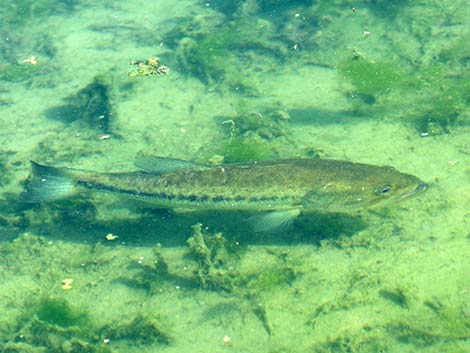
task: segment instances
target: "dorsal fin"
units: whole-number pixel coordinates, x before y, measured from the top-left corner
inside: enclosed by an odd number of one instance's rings
[[[139,155],[136,159],[134,165],[145,172],[153,174],[161,174],[170,173],[182,170],[189,169],[202,169],[206,167],[197,163],[192,162],[178,159],[162,157],[155,156]]]

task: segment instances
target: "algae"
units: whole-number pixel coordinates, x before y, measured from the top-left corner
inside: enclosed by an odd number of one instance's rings
[[[0,159],[0,186],[3,186],[10,182],[11,172],[5,160],[1,160],[4,158],[3,157],[2,155],[2,159]],[[0,153],[0,157],[2,154],[3,153]]]
[[[220,85],[229,89],[234,93],[254,96],[258,94],[258,84],[252,74],[252,67],[279,65],[280,59],[284,57],[285,49],[273,40],[274,32],[274,27],[271,22],[260,18],[243,16],[224,22],[220,21],[209,28],[201,29],[199,25],[190,26],[184,31],[180,32],[181,39],[174,39],[179,64],[186,74],[196,77],[207,85]]]
[[[157,314],[141,313],[129,321],[110,326],[103,329],[106,333],[106,337],[110,337],[114,340],[120,340],[127,339],[140,345],[149,345],[154,343],[169,344],[173,342],[174,338],[169,325],[164,318]]]
[[[397,0],[393,1],[383,0],[370,0],[366,1],[366,5],[371,9],[373,14],[379,17],[392,20],[401,13],[406,11],[408,6],[410,2],[409,0]]]
[[[405,294],[404,290],[401,288],[394,288],[392,289],[383,289],[379,291],[379,295],[385,299],[403,308],[408,308],[410,304],[409,305],[409,300]]]
[[[289,121],[290,117],[286,111],[280,110],[272,110],[272,109],[261,112],[255,112],[243,107],[241,101],[237,108],[237,114],[232,117],[222,117],[222,123],[226,137],[238,137],[243,136],[256,135],[266,140],[271,140],[278,137],[285,136],[288,130],[285,125],[285,122]]]
[[[33,20],[37,21],[51,15],[63,12],[67,12],[73,10],[76,5],[76,0],[70,0],[64,1],[58,0],[19,0],[12,2],[7,2],[3,3],[0,9],[0,16],[5,23],[10,26],[21,26],[28,22]]]
[[[91,82],[74,94],[65,99],[66,105],[51,108],[46,112],[46,116],[53,119],[63,121],[69,123],[76,122],[84,128],[94,131],[98,131],[102,133],[109,133],[112,118],[115,114],[112,97],[113,83],[112,76],[108,74],[96,75]]]
[[[252,161],[256,161],[274,159],[276,155],[271,149],[268,143],[255,136],[250,137],[240,137],[231,139],[223,144],[221,148],[218,152],[222,155],[225,163],[232,163]]]
[[[219,141],[215,148],[215,154],[222,156],[224,163],[232,163],[274,159],[279,156],[274,147],[278,143],[284,145],[286,141],[295,146],[295,144],[289,135],[289,131],[286,125],[290,118],[289,113],[282,109],[263,109],[261,113],[249,108],[241,99],[236,106],[237,114],[233,116],[228,116],[218,117],[217,120],[221,120],[222,131],[224,138]]]
[[[111,349],[102,343],[99,339],[98,331],[94,326],[87,312],[73,307],[65,298],[47,296],[35,303],[30,304],[18,321],[18,327],[12,338],[3,344],[4,351],[9,352],[56,352],[61,353],[78,352],[101,353],[112,353]]]
[[[169,272],[169,266],[162,253],[162,249],[161,244],[157,244],[153,249],[154,260],[151,265],[144,263],[140,264],[139,269],[141,270],[135,275],[121,280],[133,288],[141,288],[147,291],[148,295],[152,296],[163,292],[164,289],[172,288],[183,285],[189,288],[198,286],[197,281],[188,278],[177,273]]]
[[[65,328],[73,326],[81,327],[87,330],[90,325],[90,319],[86,313],[73,307],[63,298],[56,298],[48,297],[41,300],[37,308],[36,314],[39,320],[47,324],[59,326]]]
[[[0,80],[11,82],[20,82],[30,80],[32,80],[35,76],[49,72],[50,70],[47,65],[39,63],[34,65],[22,63],[5,63],[0,65]]]
[[[67,229],[75,228],[84,229],[89,228],[93,225],[98,223],[97,218],[97,210],[93,203],[75,198],[59,200],[52,203],[46,204],[26,204],[27,208],[22,214],[22,218],[32,229],[41,227],[40,228],[58,231],[62,233]],[[23,193],[22,198],[27,201],[27,195]]]
[[[299,278],[302,273],[299,269],[299,263],[291,258],[288,251],[270,251],[269,253],[275,257],[275,263],[262,269],[261,271],[254,276],[246,276],[244,280],[247,290],[250,294],[250,296],[259,296],[260,294],[264,295],[275,289],[277,289],[282,286],[291,286],[295,280]]]
[[[235,247],[229,245],[227,241],[221,233],[217,233],[213,235],[203,234],[202,229],[202,224],[198,223],[192,227],[193,231],[193,235],[187,240],[188,248],[187,256],[195,261],[197,266],[194,272],[194,276],[202,288],[232,292],[238,285],[239,273],[236,267],[236,262],[238,258],[238,253],[234,251]]]
[[[417,74],[423,88],[417,98],[415,98],[415,104],[409,111],[410,118],[416,120],[419,130],[428,134],[433,135],[444,133],[448,133],[453,126],[460,124],[468,124],[470,121],[470,112],[467,107],[470,100],[470,75],[464,71],[455,73],[454,76],[449,76],[448,70],[440,64],[435,64],[423,69]]]
[[[214,235],[203,234],[201,224],[195,224],[193,228],[193,235],[188,240],[188,255],[196,261],[197,265],[194,276],[200,284],[201,288],[232,293],[236,299],[240,308],[246,308],[259,320],[267,334],[271,336],[273,331],[264,299],[270,292],[283,286],[290,286],[300,275],[298,268],[287,252],[280,252],[274,251],[269,253],[275,257],[276,261],[273,265],[266,267],[264,263],[262,271],[255,268],[255,272],[239,270],[240,262],[239,246],[233,248],[219,232]]]
[[[402,69],[395,63],[378,61],[368,59],[362,55],[354,55],[338,65],[338,71],[343,77],[351,82],[355,89],[354,94],[358,95],[365,102],[370,104],[374,103],[378,96],[390,92],[393,88],[402,83],[404,74]]]
[[[354,90],[350,95],[354,98],[360,98],[359,104],[355,99],[352,105],[355,111],[364,114],[369,112],[371,107],[379,108],[391,115],[396,116],[404,123],[411,123],[424,136],[448,133],[454,125],[468,123],[470,114],[466,106],[470,100],[470,76],[463,69],[450,69],[447,65],[433,62],[427,65],[423,64],[420,68],[405,67],[396,62],[371,60],[362,55],[356,55],[338,65],[338,71],[342,77],[353,85]]]
[[[18,321],[18,329],[13,335],[3,346],[11,352],[23,351],[40,352],[52,351],[61,353],[74,352],[109,353],[114,351],[106,343],[110,340],[130,340],[142,346],[149,345],[154,343],[169,344],[174,340],[170,327],[162,316],[154,313],[139,313],[131,317],[126,321],[96,326],[88,312],[71,305],[68,300],[62,297],[46,296],[35,303],[30,304]]]

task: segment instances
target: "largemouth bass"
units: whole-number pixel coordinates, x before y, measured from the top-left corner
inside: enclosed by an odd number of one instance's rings
[[[68,168],[58,168],[41,165],[31,161],[33,172],[28,182],[28,197],[31,201],[42,202],[66,197],[82,190],[102,191],[115,193],[148,201],[158,207],[180,209],[273,211],[267,214],[259,229],[264,230],[287,223],[301,212],[331,212],[350,213],[362,209],[387,205],[410,197],[426,190],[428,185],[413,175],[402,173],[391,167],[384,167],[338,160],[316,159],[290,159],[223,165],[209,167],[185,161],[156,157],[140,157],[136,165],[144,171],[117,173],[101,173]]]

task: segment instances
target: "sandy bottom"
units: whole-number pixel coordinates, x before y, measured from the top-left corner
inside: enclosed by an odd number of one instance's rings
[[[13,43],[23,34],[23,45],[16,50],[18,62],[32,54],[47,72],[28,80],[2,82],[0,115],[1,196],[0,241],[0,342],[14,352],[43,352],[44,343],[33,336],[46,327],[56,337],[47,344],[61,351],[120,352],[459,352],[470,351],[470,287],[468,277],[470,230],[470,125],[461,123],[448,133],[424,136],[405,119],[393,119],[393,114],[377,111],[370,114],[350,114],[351,102],[344,82],[335,68],[295,59],[270,70],[252,72],[258,95],[248,97],[217,84],[207,85],[173,67],[167,76],[127,78],[130,59],[173,55],[159,32],[171,12],[173,18],[216,18],[215,10],[187,1],[160,1],[156,4],[138,3],[86,6],[67,16],[54,16],[32,24],[28,31],[9,34]],[[32,207],[15,202],[30,171],[29,160],[98,171],[134,171],[133,160],[140,153],[202,161],[218,153],[225,122],[237,116],[241,105],[251,112],[263,112],[278,108],[289,113],[290,119],[283,123],[284,135],[269,143],[280,157],[302,157],[310,150],[319,151],[323,157],[391,166],[417,176],[431,185],[426,193],[397,205],[360,216],[316,215],[299,219],[285,234],[263,235],[251,233],[243,214],[183,214],[158,211],[106,196],[84,202],[81,209],[75,203]],[[84,128],[81,122],[48,118],[48,112],[103,73],[113,74],[113,110],[110,132]],[[229,289],[199,282],[197,273],[201,265],[188,255],[187,240],[193,233],[191,226],[201,222],[208,237],[221,230],[229,246],[240,249],[232,263],[219,265],[220,275],[238,277]],[[65,326],[43,318],[37,309],[53,300],[67,302],[73,310],[84,311],[93,328],[85,334],[81,320]],[[41,41],[55,48],[51,59],[36,53],[33,43]],[[365,19],[351,23],[352,28],[386,28],[382,22]],[[153,251],[158,242],[168,270],[164,275],[158,274],[154,263],[162,260]],[[161,37],[161,45],[148,44],[137,35]],[[86,212],[94,213],[92,224],[82,223]],[[63,289],[63,279],[73,279],[70,289]],[[104,238],[109,233],[119,236],[114,241]],[[132,331],[136,318],[144,324]],[[404,53],[413,51],[403,43]],[[357,46],[364,46],[361,34]]]

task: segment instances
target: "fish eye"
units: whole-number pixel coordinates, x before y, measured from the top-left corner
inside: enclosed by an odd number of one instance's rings
[[[375,193],[379,195],[385,195],[391,192],[392,190],[392,186],[388,184],[378,187],[375,191]]]

